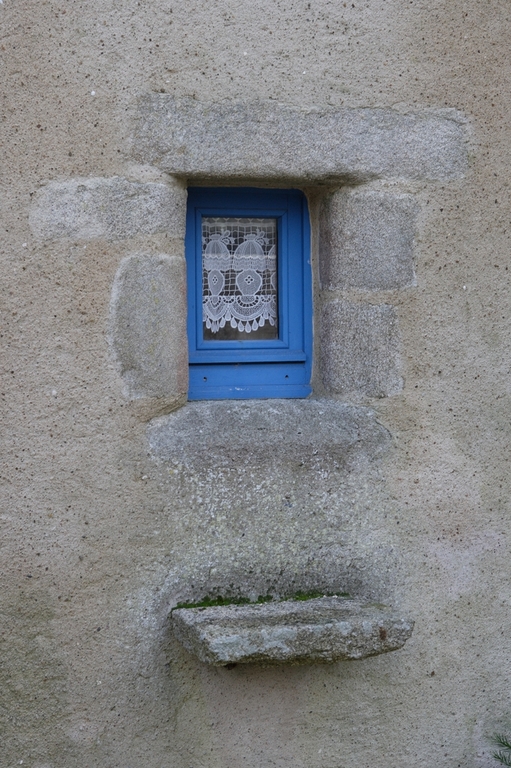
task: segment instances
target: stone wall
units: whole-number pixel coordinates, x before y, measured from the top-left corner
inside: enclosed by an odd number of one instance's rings
[[[398,321],[392,306],[348,302],[342,294],[352,288],[377,294],[414,285],[414,238],[419,206],[412,195],[365,188],[368,182],[410,181],[419,178],[440,180],[461,178],[468,167],[464,119],[453,110],[445,114],[422,112],[403,115],[391,110],[323,109],[307,110],[267,104],[200,104],[196,100],[154,95],[139,100],[131,147],[133,155],[147,167],[150,161],[169,173],[168,184],[134,182],[120,177],[49,183],[37,193],[30,210],[30,223],[35,237],[47,240],[65,238],[117,240],[163,232],[181,240],[180,255],[182,260],[186,198],[182,177],[208,179],[214,184],[245,180],[246,184],[279,180],[281,184],[307,185],[315,180],[321,208],[316,234],[319,242],[320,294],[315,306],[318,343],[316,350],[322,373],[315,390],[355,397],[382,397],[400,391]],[[185,272],[176,265],[173,275],[157,275],[155,257],[139,255],[123,260],[113,287],[111,343],[128,391],[133,399],[156,399],[152,407],[161,410],[163,400],[176,405],[186,399],[186,307],[178,295],[185,295]],[[326,291],[342,293],[333,300]],[[331,192],[334,183],[340,190]]]
[[[509,287],[508,166],[511,141],[505,101],[509,85],[509,9],[505,1],[415,4],[364,2],[142,3],[91,0],[88,4],[1,3],[5,81],[2,228],[5,485],[2,586],[2,764],[47,768],[185,768],[393,766],[492,766],[487,736],[508,724],[509,592]],[[188,183],[301,188],[307,194],[311,216],[314,295],[314,395],[306,401],[187,403],[184,219]],[[306,591],[343,592],[388,604],[416,621],[406,648],[378,658],[320,666],[208,668],[181,647],[170,630],[169,611],[178,603],[213,595],[282,597]]]

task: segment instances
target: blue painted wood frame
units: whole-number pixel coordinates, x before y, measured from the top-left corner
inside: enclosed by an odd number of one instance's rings
[[[300,190],[248,188],[215,188],[197,187],[188,189],[188,201],[185,246],[188,288],[188,326],[190,373],[189,399],[304,398],[311,394],[312,344],[312,289],[310,255],[310,224],[306,198]],[[202,216],[211,217],[269,217],[277,219],[278,233],[278,339],[251,341],[212,341],[203,339],[202,300]]]

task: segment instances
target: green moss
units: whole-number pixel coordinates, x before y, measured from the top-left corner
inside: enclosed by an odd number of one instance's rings
[[[215,597],[205,596],[202,600],[194,602],[184,602],[178,603],[174,609],[185,608],[210,607],[233,605],[256,604],[270,602],[274,599],[270,594],[265,596],[259,596],[255,602],[246,597],[225,597],[219,596]]]
[[[343,592],[332,593],[321,591],[315,591],[305,592],[299,591],[291,595],[278,599],[269,594],[265,595],[261,595],[254,601],[247,597],[240,597],[228,596],[224,597],[220,596],[215,597],[205,596],[202,600],[193,602],[179,602],[172,610],[184,608],[199,608],[236,605],[259,604],[270,602],[281,602],[287,600],[305,601],[322,597],[340,597],[349,598],[350,594]]]

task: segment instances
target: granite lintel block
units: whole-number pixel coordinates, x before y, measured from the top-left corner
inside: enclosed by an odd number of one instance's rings
[[[402,389],[403,383],[400,375],[399,334],[397,314],[393,306],[385,304],[376,305],[339,300],[330,302],[324,306],[321,319],[321,367],[323,380],[326,388],[333,392],[347,396],[365,396],[378,398],[396,394]]]
[[[181,402],[186,395],[188,384],[187,334],[186,329],[186,280],[185,263],[183,257],[164,254],[134,254],[123,259],[115,276],[110,308],[110,342],[128,395],[131,399],[146,398],[174,398]]]
[[[186,190],[179,185],[154,182],[134,182],[121,177],[106,178],[79,178],[61,182],[50,182],[39,190],[34,198],[29,217],[32,230],[37,237],[46,240],[68,237],[88,240],[96,238],[111,240],[167,232],[177,238],[184,237],[186,202]]]
[[[197,656],[202,662],[218,666],[237,663],[288,664],[319,663],[361,659],[400,649],[411,635],[414,623],[411,619],[403,617],[385,606],[342,597],[324,597],[303,601],[287,601],[259,604],[175,609],[172,613],[173,633],[186,649]]]
[[[332,290],[355,288],[372,291],[401,289],[415,284],[413,249],[419,207],[413,195],[375,191],[339,190],[325,199],[322,206],[320,232],[320,271],[322,287]]]
[[[468,166],[465,118],[454,110],[426,110],[404,114],[391,109],[322,107],[308,109],[266,101],[243,103],[223,101],[219,103],[202,103],[193,98],[151,93],[140,98],[132,142],[132,153],[139,162],[148,163],[176,176],[190,179],[291,180],[314,182],[362,181],[375,178],[394,178],[446,180],[464,176]]]

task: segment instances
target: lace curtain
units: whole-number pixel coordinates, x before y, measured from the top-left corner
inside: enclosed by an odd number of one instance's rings
[[[275,218],[202,218],[203,310],[204,338],[217,340],[250,338],[255,339],[278,338],[277,281],[277,222]]]

